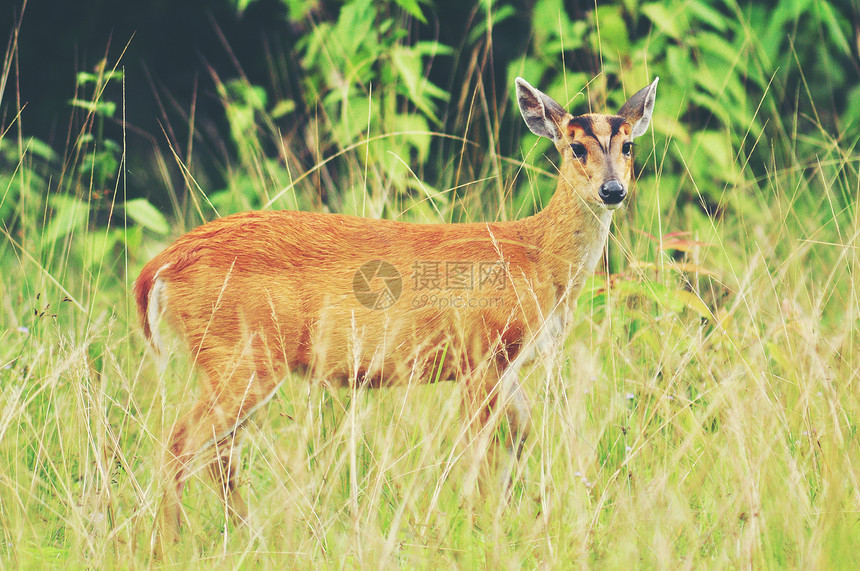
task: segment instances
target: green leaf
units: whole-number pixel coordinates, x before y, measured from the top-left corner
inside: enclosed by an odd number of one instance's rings
[[[630,50],[630,44],[629,29],[621,13],[621,6],[603,5],[598,7],[593,11],[594,25],[598,33],[593,34],[595,48],[599,45],[604,53],[610,54],[613,59],[618,54],[627,54]]]
[[[123,77],[123,71],[119,69],[115,70],[108,70],[103,73],[102,76],[104,83],[114,80],[121,80]]]
[[[672,10],[664,4],[660,3],[652,3],[641,6],[641,10],[652,22],[659,30],[674,39],[680,39],[682,34],[679,19],[680,14],[678,10]]]
[[[45,160],[50,161],[56,159],[56,154],[52,148],[46,143],[35,137],[32,137],[27,140],[26,150],[31,154]]]
[[[356,60],[356,56],[360,51],[373,53],[375,46],[376,29],[378,29],[377,16],[373,0],[353,0],[342,7],[334,32],[326,38],[328,46],[323,46],[322,50],[324,54],[336,54],[345,58],[346,63],[351,64]]]
[[[541,46],[541,52],[547,55],[552,55],[567,51],[575,50],[583,45],[588,28],[588,24],[584,21],[571,21],[564,8],[564,3],[560,0],[540,0],[533,9],[532,25],[535,36],[535,43]],[[601,20],[601,34],[603,24]]]
[[[720,59],[726,64],[724,67],[734,73],[740,71],[743,75],[759,84],[759,87],[764,87],[762,76],[758,73],[748,73],[748,63],[745,58],[739,57],[739,53],[742,53],[742,49],[735,45],[727,41],[723,35],[710,32],[699,31],[691,43],[697,47],[704,53],[711,54]]]
[[[294,22],[302,19],[313,10],[317,7],[317,2],[310,2],[306,0],[281,0],[288,7],[288,19]],[[240,1],[247,1],[245,0],[237,0]]]
[[[84,256],[84,261],[88,268],[95,268],[104,263],[111,264],[115,262],[115,257],[111,255],[116,245],[121,241],[122,235],[122,229],[113,229],[109,231],[100,229],[96,231],[87,233],[87,238],[88,244]]]
[[[677,290],[672,293],[684,306],[694,311],[702,317],[709,319],[713,319],[713,314],[708,307],[696,293],[684,290]]]
[[[371,101],[367,96],[359,93],[349,94],[341,100],[340,93],[331,92],[332,99],[341,104],[339,116],[340,120],[333,124],[332,134],[340,145],[345,146],[357,141],[367,128],[368,124],[374,124],[378,119],[379,110],[376,103]]]
[[[427,21],[422,12],[417,0],[395,0],[395,3],[398,5],[413,17],[426,24]]]
[[[259,86],[253,85],[244,80],[238,79],[229,81],[225,85],[225,93],[231,105],[238,105],[248,107],[255,110],[264,110],[267,104],[267,94],[264,88]]]
[[[284,99],[277,102],[273,109],[269,113],[272,118],[277,119],[282,117],[291,113],[295,110],[296,106],[295,102],[291,99]]]
[[[399,78],[405,87],[409,99],[423,114],[435,123],[439,123],[433,99],[446,100],[449,94],[429,81],[423,74],[422,54],[430,47],[426,45],[412,47],[395,46],[390,55],[393,66],[397,70]]]
[[[252,2],[254,0],[233,0],[232,4],[234,4],[237,11],[240,15],[243,13]]]
[[[507,19],[516,15],[517,11],[513,6],[507,5],[503,5],[499,7],[493,6],[493,12],[491,16],[488,16],[478,21],[469,33],[468,37],[468,41],[471,45],[486,33],[490,22],[495,26]]]
[[[116,103],[109,101],[93,101],[77,99],[69,100],[69,102],[72,106],[84,109],[88,112],[107,117],[112,117],[116,110]]]
[[[561,0],[539,0],[534,7],[532,15],[532,23],[537,43],[542,45],[551,40],[557,39],[561,31],[569,27],[570,22]]]
[[[92,73],[83,71],[77,73],[76,80],[76,84],[80,86],[85,85],[88,83],[96,83],[98,80],[98,76]]]
[[[693,1],[689,5],[689,11],[694,15],[698,21],[709,25],[717,31],[724,32],[728,29],[729,19],[721,13],[710,6],[708,2]]]
[[[449,55],[454,55],[454,49],[448,46],[435,41],[418,41],[411,47],[416,53],[422,56],[429,56],[433,57]]]
[[[396,133],[402,133],[409,145],[417,151],[417,160],[419,164],[423,164],[427,159],[431,141],[431,137],[426,119],[420,115],[412,114],[397,114],[394,119],[392,126]]]
[[[828,31],[832,41],[839,50],[845,56],[850,56],[851,52],[850,45],[843,31],[842,25],[833,11],[833,7],[827,2],[816,2],[815,6]]]
[[[140,225],[158,234],[165,235],[169,232],[170,228],[166,219],[149,201],[143,198],[139,198],[126,201],[124,207],[127,216]]]
[[[89,209],[87,204],[79,199],[71,196],[54,194],[49,198],[49,202],[53,209],[53,214],[42,235],[41,244],[43,248],[49,246],[56,241],[67,236],[76,230],[85,228],[88,220]]]

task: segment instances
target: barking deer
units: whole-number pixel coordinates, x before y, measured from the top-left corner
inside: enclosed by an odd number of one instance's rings
[[[173,425],[168,442],[164,494],[161,507],[162,535],[175,537],[180,524],[182,491],[192,460],[207,450],[230,513],[244,519],[247,509],[236,487],[237,445],[244,422],[271,398],[291,369],[330,383],[383,387],[409,381],[457,380],[462,383],[468,421],[481,428],[503,415],[509,423],[513,442],[507,442],[515,455],[529,432],[530,410],[518,379],[519,368],[542,346],[559,341],[569,309],[598,262],[607,241],[612,213],[625,201],[632,173],[632,141],[647,131],[655,101],[657,79],[631,97],[616,115],[590,114],[573,116],[548,96],[517,77],[517,99],[523,119],[534,134],[552,140],[561,157],[556,191],[547,206],[535,215],[516,221],[452,224],[416,224],[301,211],[246,212],[215,220],[187,233],[145,265],[133,288],[145,337],[157,348],[159,323],[164,319],[184,341],[203,380],[197,403]]]

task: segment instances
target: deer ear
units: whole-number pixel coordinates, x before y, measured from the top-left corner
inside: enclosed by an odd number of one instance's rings
[[[517,77],[515,81],[519,108],[523,118],[531,131],[535,134],[556,141],[560,138],[558,126],[567,113],[556,101],[532,86],[524,79]]]
[[[631,137],[635,138],[640,136],[646,132],[650,122],[656,98],[656,90],[659,77],[657,77],[650,85],[642,89],[632,96],[622,107],[617,114],[625,118],[632,127]]]

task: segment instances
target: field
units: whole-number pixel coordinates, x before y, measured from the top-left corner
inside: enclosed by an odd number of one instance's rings
[[[174,344],[163,373],[140,332],[129,289],[141,266],[184,230],[225,213],[254,208],[326,210],[419,221],[441,222],[522,218],[546,203],[554,185],[555,151],[526,132],[509,93],[488,104],[478,56],[468,64],[479,79],[448,94],[432,84],[409,81],[433,46],[381,35],[373,66],[384,84],[406,85],[396,96],[374,86],[335,98],[319,51],[343,22],[320,23],[303,57],[311,86],[330,96],[307,130],[284,133],[277,121],[293,109],[244,81],[215,78],[236,153],[223,167],[225,186],[214,190],[192,162],[193,121],[187,147],[166,146],[150,165],[165,189],[167,209],[125,195],[127,154],[122,139],[108,140],[100,127],[122,115],[124,99],[105,96],[125,80],[116,61],[79,80],[69,146],[61,155],[21,131],[8,110],[0,123],[0,557],[3,567],[138,568],[173,563],[202,568],[672,568],[860,569],[860,282],[860,169],[858,100],[818,97],[811,63],[755,30],[760,14],[742,11],[722,23],[698,10],[683,14],[692,30],[738,39],[712,51],[643,8],[658,30],[625,46],[649,45],[629,66],[613,56],[611,11],[605,8],[603,35],[561,20],[534,35],[588,44],[602,36],[605,74],[547,71],[547,54],[528,53],[508,70],[511,77],[540,70],[548,85],[529,80],[578,111],[609,109],[660,74],[653,129],[636,143],[637,179],[629,205],[615,215],[607,255],[578,302],[575,323],[560,346],[525,367],[522,380],[533,406],[534,428],[518,464],[510,500],[475,486],[472,457],[464,446],[456,382],[383,389],[334,389],[295,374],[250,425],[242,459],[243,489],[251,510],[251,526],[233,526],[204,469],[191,477],[183,500],[187,521],[180,542],[157,563],[149,547],[159,498],[158,463],[170,425],[193,401],[197,379],[186,355]],[[0,76],[0,104],[15,108],[13,46]],[[784,77],[757,63],[786,49]],[[696,79],[672,76],[679,63],[695,66]],[[353,26],[370,3],[349,2]],[[838,34],[822,16],[827,41],[840,46]]]

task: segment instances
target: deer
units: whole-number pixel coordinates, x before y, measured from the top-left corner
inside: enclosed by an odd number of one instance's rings
[[[513,221],[425,224],[302,211],[250,211],[213,220],[183,235],[145,265],[132,287],[144,335],[157,353],[165,351],[159,327],[164,321],[185,344],[200,378],[200,394],[191,408],[174,423],[166,445],[160,513],[160,539],[178,538],[182,519],[182,492],[195,458],[210,466],[230,515],[241,523],[249,514],[237,484],[241,433],[249,418],[268,402],[291,374],[337,386],[389,387],[408,382],[458,381],[461,385],[465,422],[479,431],[489,429],[500,439],[493,423],[508,421],[504,446],[510,455],[518,456],[530,430],[530,405],[518,379],[521,366],[541,351],[562,342],[573,304],[604,253],[614,212],[625,203],[633,171],[632,141],[648,131],[659,78],[633,95],[616,114],[569,114],[560,104],[519,77],[515,80],[516,97],[521,115],[532,134],[551,140],[560,156],[556,191],[546,206],[533,215]]]

